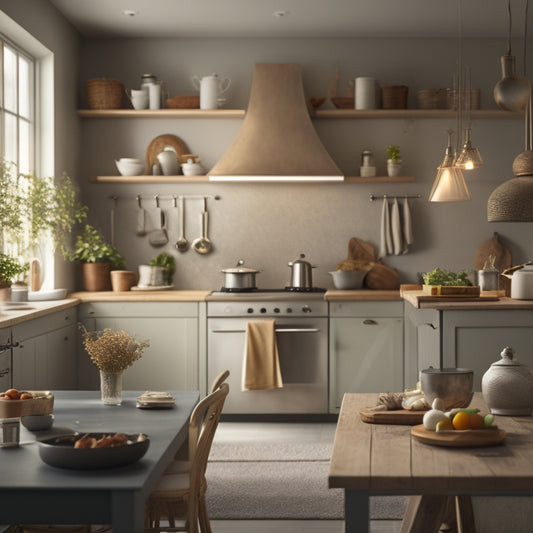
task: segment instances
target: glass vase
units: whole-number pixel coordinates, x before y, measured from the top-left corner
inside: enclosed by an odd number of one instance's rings
[[[122,380],[123,372],[106,372],[101,370],[100,373],[101,395],[102,402],[106,405],[121,405],[122,401]]]

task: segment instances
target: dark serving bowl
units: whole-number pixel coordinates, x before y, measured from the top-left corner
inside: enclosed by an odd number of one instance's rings
[[[149,446],[149,438],[143,434],[126,434],[129,444],[113,447],[91,448],[74,448],[75,441],[86,435],[99,439],[106,435],[112,435],[116,432],[109,432],[101,433],[89,433],[85,434],[77,433],[46,438],[38,441],[40,458],[46,463],[55,467],[71,469],[90,470],[119,467],[134,463],[144,456]]]

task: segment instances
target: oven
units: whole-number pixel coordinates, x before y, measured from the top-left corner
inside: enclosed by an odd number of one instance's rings
[[[208,384],[222,371],[228,368],[230,389],[224,408],[224,414],[326,414],[328,409],[328,305],[322,292],[259,291],[240,293],[212,293],[207,299],[207,354]],[[246,329],[249,320],[274,319],[276,336],[283,387],[278,389],[243,391],[241,385]]]

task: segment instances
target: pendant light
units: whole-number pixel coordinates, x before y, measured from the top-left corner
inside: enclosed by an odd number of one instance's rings
[[[492,192],[487,202],[487,218],[489,222],[533,222],[533,130],[532,97],[530,88],[528,98],[528,104],[525,110],[525,151],[518,155],[513,162],[512,168],[516,177],[505,181]],[[526,1],[525,15],[524,46],[524,64],[525,60],[527,37],[527,20],[528,2]]]
[[[511,53],[511,30],[512,26],[511,11],[511,0],[508,0],[508,47],[507,54],[501,57],[502,74],[502,78],[496,85],[493,92],[495,101],[501,109],[509,111],[520,111],[524,110],[529,100],[529,96],[531,89],[529,80],[524,76],[516,76],[516,58]],[[527,0],[526,1],[526,26],[527,24]],[[525,57],[524,59],[524,75],[525,73]]]
[[[432,202],[450,202],[467,201],[471,199],[466,185],[462,171],[455,163],[454,158],[454,152],[451,139],[454,132],[450,129],[448,132],[448,144],[442,164],[438,168],[437,176],[432,188],[429,199]]]

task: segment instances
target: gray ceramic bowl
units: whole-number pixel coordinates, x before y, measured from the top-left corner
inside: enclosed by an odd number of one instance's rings
[[[368,271],[367,270],[347,271],[343,271],[339,270],[328,273],[332,276],[335,288],[341,290],[348,290],[359,289],[362,287],[364,279]]]
[[[473,371],[468,369],[460,368],[444,368],[440,369],[432,368],[421,370],[421,386],[427,401],[430,407],[436,397],[443,400],[445,405],[445,410],[449,410],[455,408],[466,408],[470,404],[473,394],[472,390],[473,386]]]
[[[46,415],[26,415],[21,417],[21,424],[25,427],[30,431],[38,431],[47,430],[52,427],[54,418],[52,414]]]

